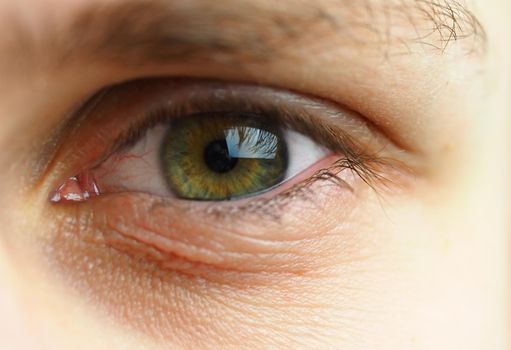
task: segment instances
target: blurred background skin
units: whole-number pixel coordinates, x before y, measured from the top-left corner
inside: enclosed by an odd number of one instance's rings
[[[386,349],[509,349],[510,209],[510,159],[511,5],[507,0],[475,0],[466,4],[479,19],[486,32],[485,52],[476,58],[450,52],[436,63],[439,71],[430,73],[433,81],[440,74],[444,80],[423,87],[419,65],[434,58],[413,54],[396,57],[398,68],[383,64],[381,69],[368,78],[360,66],[354,67],[358,80],[383,79],[403,75],[424,89],[435,85],[442,97],[428,121],[402,122],[401,131],[427,148],[424,174],[401,194],[387,199],[385,213],[374,207],[375,198],[368,197],[364,211],[373,219],[359,226],[382,235],[375,246],[364,247],[368,261],[362,268],[337,267],[338,275],[329,280],[307,280],[315,287],[314,303],[300,307],[275,305],[275,317],[260,309],[261,298],[247,296],[236,304],[251,316],[221,320],[228,331],[208,329],[199,317],[180,324],[163,325],[143,329],[151,320],[126,317],[125,323],[110,317],[99,285],[96,293],[87,294],[73,288],[73,277],[59,278],[69,270],[54,264],[73,265],[72,261],[58,260],[48,263],[55,251],[37,246],[47,236],[52,236],[52,217],[45,215],[50,187],[30,182],[32,160],[44,143],[49,127],[84,97],[105,85],[138,77],[179,74],[179,70],[198,71],[198,67],[163,66],[125,69],[112,65],[94,63],[94,55],[62,64],[53,60],[53,45],[42,44],[48,26],[57,31],[87,3],[102,6],[123,0],[0,0],[0,197],[0,349],[106,349],[251,348]],[[284,55],[260,66],[253,64],[248,78],[226,70],[204,68],[204,76],[220,79],[246,80],[284,86],[300,86],[309,95],[321,90],[335,95],[336,83],[322,77],[338,75],[350,80],[344,62],[336,65],[336,45],[330,51],[316,56],[305,50],[298,56],[295,47],[288,47],[300,72],[292,71]],[[204,15],[200,8],[221,11],[224,6],[241,18],[248,17],[249,2],[270,8],[270,3],[257,0],[208,2],[199,0],[186,2],[190,12]],[[387,81],[374,81],[375,88],[366,97],[375,107],[393,105],[383,93]],[[398,105],[420,103],[406,85],[390,83],[394,88]],[[282,11],[292,12],[307,3],[288,0],[273,4]],[[127,292],[116,297],[127,305],[126,316],[140,294]],[[351,1],[324,1],[324,8],[333,13]],[[261,290],[265,300],[271,304],[279,293],[301,293],[275,290]],[[349,298],[339,298],[333,291],[343,294],[349,284],[359,291]],[[297,326],[293,318],[297,315],[316,320]],[[110,286],[107,272],[98,271],[101,283]],[[226,309],[236,293],[223,295]],[[318,36],[312,39],[320,44],[329,37]],[[227,29],[231,22],[225,20],[218,28]],[[261,77],[260,71],[272,72],[271,77]],[[33,37],[19,34],[20,26]],[[314,309],[323,302],[320,314]],[[317,87],[317,80],[323,80],[324,86]],[[95,285],[94,274],[89,283]]]

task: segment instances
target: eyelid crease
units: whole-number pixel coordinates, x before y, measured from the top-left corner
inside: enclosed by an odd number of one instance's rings
[[[218,101],[200,98],[196,100],[190,100],[184,105],[161,106],[147,113],[142,121],[133,125],[116,139],[111,152],[119,151],[133,145],[141,139],[149,129],[158,125],[167,123],[176,118],[189,118],[199,116],[206,118],[210,115],[238,115],[250,118],[263,118],[271,123],[295,130],[310,137],[315,141],[335,152],[348,153],[354,153],[349,149],[357,144],[344,131],[330,129],[315,120],[316,118],[305,110],[295,109],[284,106],[272,105],[255,101],[240,101],[236,99],[225,101]],[[202,109],[205,112],[197,112]]]
[[[344,107],[342,109],[330,102],[304,96],[299,96],[293,93],[266,87],[193,79],[193,83],[185,87],[185,96],[187,88],[191,90],[186,98],[186,102],[178,101],[179,96],[174,99],[172,91],[168,100],[158,104],[142,115],[136,117],[137,121],[126,131],[122,132],[116,139],[108,153],[121,150],[132,145],[145,135],[146,131],[159,124],[163,124],[173,119],[198,115],[231,114],[237,114],[255,117],[261,116],[274,123],[292,129],[305,135],[324,146],[332,150],[354,158],[357,154],[375,158],[383,149],[370,149],[381,143],[382,136],[369,121]],[[357,131],[357,137],[365,139],[359,142],[348,132],[342,129],[342,126],[349,127],[351,133]],[[179,90],[180,84],[188,79],[172,79]],[[152,81],[142,80],[141,85]],[[194,89],[201,84],[205,85],[196,90]],[[377,145],[370,146],[366,143],[373,143]]]

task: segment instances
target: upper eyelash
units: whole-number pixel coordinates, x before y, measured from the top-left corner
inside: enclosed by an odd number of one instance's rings
[[[110,154],[132,146],[143,137],[148,130],[157,125],[168,123],[176,118],[184,118],[196,115],[221,114],[245,114],[253,116],[263,117],[267,120],[281,126],[295,130],[304,134],[333,151],[345,155],[354,168],[364,167],[368,158],[374,161],[379,158],[376,152],[372,154],[362,147],[345,132],[338,130],[335,137],[333,131],[317,123],[312,127],[301,120],[316,120],[315,116],[302,108],[290,108],[264,102],[243,100],[233,98],[226,101],[219,101],[213,98],[200,98],[196,100],[190,99],[186,103],[166,105],[153,109],[136,119],[141,121],[133,124],[125,131],[118,136],[107,153]],[[372,172],[363,171],[368,174]]]

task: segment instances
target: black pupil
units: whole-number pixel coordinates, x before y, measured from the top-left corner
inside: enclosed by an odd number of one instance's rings
[[[233,169],[236,165],[239,159],[231,156],[228,149],[227,143],[225,139],[220,140],[215,140],[209,143],[204,152],[204,160],[207,166],[213,171],[219,173],[226,173]]]

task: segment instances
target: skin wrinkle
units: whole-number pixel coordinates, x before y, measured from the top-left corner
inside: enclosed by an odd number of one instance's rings
[[[278,286],[286,286],[281,297],[277,298],[279,294],[275,294],[273,302],[268,301],[268,305],[253,302],[252,296],[260,293],[264,293],[266,289],[259,289],[250,288],[240,289],[239,284],[243,285],[244,280],[240,279],[240,275],[234,273],[231,281],[236,281],[235,285],[229,287],[229,284],[224,284],[226,283],[218,280],[219,285],[214,281],[208,279],[207,284],[209,287],[207,296],[200,294],[200,289],[198,290],[199,294],[187,287],[193,287],[186,284],[179,283],[180,288],[187,290],[193,294],[198,302],[206,302],[210,303],[215,302],[219,302],[223,303],[221,299],[225,297],[225,293],[232,294],[236,299],[225,305],[221,308],[222,312],[221,317],[225,321],[226,312],[233,317],[241,317],[238,312],[243,310],[243,306],[252,303],[253,307],[259,304],[261,306],[258,310],[254,310],[254,324],[250,320],[242,319],[250,322],[241,322],[246,326],[253,326],[260,331],[264,324],[258,324],[257,315],[265,314],[266,325],[270,327],[273,323],[272,320],[275,319],[275,307],[277,307],[281,310],[281,314],[292,313],[300,314],[301,310],[305,311],[307,308],[310,312],[312,310],[307,307],[310,305],[315,305],[319,308],[323,307],[327,309],[328,303],[318,303],[318,300],[313,298],[314,294],[310,294],[304,295],[304,281],[294,281],[296,287],[292,289],[292,284],[288,277],[284,276],[280,276],[284,278],[279,282],[274,278],[279,276],[267,276],[268,281],[264,284],[271,288],[275,293],[279,293]],[[147,327],[146,331],[153,333],[157,336],[161,336],[162,330],[165,335],[172,327],[172,323],[166,324],[162,324],[159,320],[162,315],[157,313],[157,320],[148,324],[143,325],[143,328]],[[216,332],[221,332],[217,335],[225,334],[229,334],[223,329],[224,323],[220,322],[205,328],[206,329],[216,328]],[[202,317],[202,321],[199,315],[193,323],[201,322],[206,322],[204,326],[208,325],[209,320],[215,319],[214,315],[210,313],[209,317]],[[177,317],[187,314],[185,307],[181,310],[177,310],[173,314]],[[174,276],[171,278],[185,278],[194,280],[197,276],[188,276],[185,274],[180,277],[178,276]],[[327,332],[318,339],[320,343],[322,339],[329,339]],[[303,323],[299,322],[294,326],[296,332]],[[211,307],[200,309],[208,313],[208,310],[217,310]],[[300,299],[291,298],[289,293],[293,293],[291,295],[301,296]],[[232,302],[236,302],[240,306],[239,310]],[[167,280],[172,276],[164,275],[164,279]],[[160,277],[155,275],[154,280],[158,281]],[[327,324],[325,324],[324,333],[328,330]],[[119,316],[123,318],[129,315],[122,314]],[[301,314],[301,316],[305,319],[309,316]],[[263,276],[260,276],[260,282],[264,280]],[[348,323],[352,323],[353,321],[344,320]],[[178,296],[175,300],[182,300]],[[161,327],[156,330],[153,327],[159,327]],[[247,315],[245,306],[245,317]],[[184,342],[184,344],[191,344],[188,342]],[[219,298],[214,298],[216,294]],[[346,308],[341,311],[346,312]],[[364,314],[364,309],[360,311]],[[229,288],[229,292],[225,290]],[[164,317],[161,321],[165,321]],[[212,277],[216,276],[214,273]],[[263,298],[264,294],[260,296]],[[279,329],[280,333],[283,331]],[[296,288],[300,285],[299,289]],[[191,322],[190,319],[186,320]],[[261,299],[262,301],[266,299]]]
[[[259,330],[263,327],[263,324],[257,324],[260,323],[255,316],[260,315],[264,312],[266,321],[264,324],[271,328],[274,333],[277,329],[280,335],[282,332],[279,326],[274,329],[272,320],[275,319],[275,307],[278,307],[283,313],[296,313],[297,317],[300,313],[300,311],[311,310],[308,306],[313,305],[320,309],[328,307],[328,303],[324,303],[325,299],[320,303],[313,298],[313,294],[308,295],[304,295],[304,281],[295,281],[300,288],[299,289],[291,288],[292,285],[288,286],[288,282],[284,283],[286,286],[282,299],[277,299],[275,294],[275,300],[272,302],[268,301],[267,305],[263,303],[264,299],[263,299],[258,303],[253,302],[251,295],[256,295],[264,291],[264,289],[258,290],[253,288],[241,289],[238,283],[243,284],[243,280],[240,280],[240,276],[234,273],[233,278],[237,283],[231,287],[219,281],[220,285],[218,285],[213,281],[208,279],[207,282],[210,289],[207,298],[196,293],[185,285],[179,284],[181,288],[186,289],[197,297],[199,301],[211,303],[213,302],[217,303],[219,302],[225,306],[220,309],[223,310],[221,317],[225,320],[226,312],[228,312],[231,317],[242,317],[237,312],[245,310],[245,318],[247,314],[246,305],[252,303],[252,307],[259,305],[259,310],[254,310],[255,314],[252,314],[254,321],[243,319],[246,322],[241,322],[246,326],[252,326]],[[170,324],[162,324],[159,320],[143,326],[147,327],[147,331],[161,336],[162,330],[169,330],[172,325]],[[267,288],[271,286],[275,293],[278,293],[278,286],[282,284],[282,282],[289,281],[289,277],[284,277],[283,281],[277,283],[275,279],[276,276],[268,276]],[[222,300],[227,292],[237,298],[235,300],[231,300],[231,303],[224,304]],[[220,332],[219,336],[222,334],[228,334],[223,327],[223,323],[218,323],[215,327],[217,332]],[[328,333],[319,336],[318,331],[315,331],[319,337],[317,340],[319,345],[321,343],[321,339],[328,339]],[[175,312],[175,317],[186,314],[186,309],[182,309],[184,310]],[[202,322],[206,322],[206,327],[209,319],[216,319],[212,313],[209,318],[203,318]],[[300,327],[305,325],[301,322],[297,322],[294,327],[297,332]],[[292,293],[302,297],[299,299],[290,298],[288,293]],[[323,328],[324,333],[331,328],[328,327],[328,322],[325,318],[325,328]],[[353,319],[349,320],[344,320],[346,326],[351,323],[350,329],[353,325]],[[356,312],[366,313],[365,310],[352,309]],[[201,310],[215,310],[215,308],[207,307]],[[201,318],[199,316],[193,323],[201,322]],[[308,317],[307,315],[301,314],[301,315],[305,321]],[[195,280],[196,276],[191,275],[185,278],[191,278]],[[153,327],[158,326],[162,327],[155,331]],[[233,303],[239,304],[240,308],[238,309]],[[341,312],[347,312],[347,309],[342,309]],[[158,278],[155,274],[155,280],[158,281]],[[226,291],[226,288],[233,289],[229,291]],[[184,344],[191,344],[188,342],[184,342]],[[178,296],[176,300],[181,300]],[[352,293],[347,290],[346,293]],[[168,274],[165,279],[169,278]],[[245,309],[243,309],[243,305],[245,305]],[[158,316],[158,320],[162,315]],[[184,279],[184,276],[179,277]],[[314,312],[316,313],[320,311],[319,310]],[[212,287],[216,285],[215,289]],[[214,289],[212,293],[210,290]],[[186,320],[191,322],[190,319]],[[177,278],[175,275],[173,278]],[[260,278],[264,278],[261,275]],[[126,315],[120,315],[123,317]],[[278,321],[276,324],[280,324]],[[207,327],[205,329],[211,329]]]
[[[480,23],[470,11],[458,1],[436,0],[399,0],[387,1],[365,0],[362,4],[339,1],[338,11],[325,11],[322,2],[300,2],[290,11],[288,7],[247,4],[243,4],[244,10],[237,9],[229,10],[227,5],[219,8],[213,5],[207,7],[210,15],[206,18],[196,11],[194,0],[185,6],[178,6],[172,2],[131,0],[107,5],[92,3],[81,10],[65,28],[55,28],[48,32],[47,38],[35,38],[35,34],[21,33],[22,24],[17,25],[17,37],[24,37],[22,50],[27,50],[27,44],[35,45],[41,41],[59,55],[57,67],[73,59],[80,59],[83,54],[93,54],[95,59],[111,59],[130,65],[165,62],[171,60],[205,60],[237,62],[242,58],[246,60],[266,60],[293,46],[298,45],[314,49],[316,35],[333,36],[333,42],[355,47],[376,47],[386,55],[413,52],[413,46],[430,47],[444,53],[452,43],[472,38],[474,42],[467,44],[468,52],[479,52],[485,49],[486,36]],[[211,30],[228,22],[230,30]]]
[[[136,243],[133,248],[139,245],[138,252],[148,256],[152,254],[153,258],[171,266],[175,266],[174,256],[179,256],[185,262],[211,267],[216,267],[227,265],[230,260],[241,260],[253,258],[255,249],[258,255],[265,254],[274,259],[282,255],[282,262],[294,260],[289,257],[296,255],[300,255],[295,249],[298,244],[304,244],[304,239],[290,242],[257,238],[248,239],[245,232],[236,232],[231,229],[223,232],[223,240],[211,240],[207,246],[198,241],[179,240],[174,232],[170,237],[165,237],[170,233],[167,228],[157,233],[155,225],[144,225],[143,221],[137,220],[138,226],[143,228],[143,233],[136,236],[127,231],[132,229],[132,225],[123,226],[116,223],[107,223],[105,232],[117,232],[120,238],[106,241],[114,247],[123,247],[122,241],[126,244]],[[156,249],[158,254],[155,255],[145,249],[149,247]],[[250,272],[264,272],[253,265]],[[234,249],[231,243],[226,243],[226,239],[238,243]],[[241,268],[237,265],[227,269],[235,271]],[[279,271],[286,265],[280,264]],[[247,247],[241,251],[241,245]],[[132,252],[138,249],[131,249]]]

